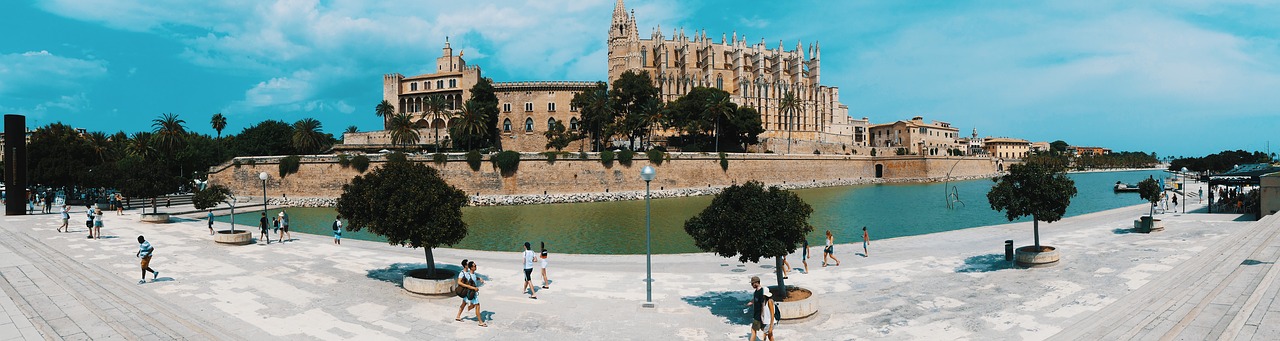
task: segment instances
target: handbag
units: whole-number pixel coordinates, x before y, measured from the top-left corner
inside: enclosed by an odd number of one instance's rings
[[[454,289],[454,294],[461,298],[472,298],[474,294],[473,290],[462,285],[457,285]],[[463,277],[462,282],[467,285],[474,285],[471,280],[464,278]]]

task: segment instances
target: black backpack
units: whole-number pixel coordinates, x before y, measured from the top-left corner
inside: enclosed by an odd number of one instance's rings
[[[339,230],[339,225],[338,221],[334,220],[336,221],[332,224],[332,230],[335,231],[335,232]]]

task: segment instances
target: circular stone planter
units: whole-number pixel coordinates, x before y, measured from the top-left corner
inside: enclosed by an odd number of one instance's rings
[[[1015,253],[1015,258],[1017,265],[1027,268],[1049,267],[1057,265],[1059,261],[1059,254],[1055,247],[1041,245],[1040,250],[1036,250],[1035,246],[1027,246],[1019,247]]]
[[[219,230],[214,237],[214,241],[221,244],[240,245],[245,245],[250,244],[253,242],[251,233],[246,230],[236,230],[233,234],[231,230]]]
[[[1148,216],[1142,216],[1139,220],[1135,221],[1135,231],[1142,233],[1148,233],[1162,231],[1164,230],[1164,225],[1162,219],[1154,219]]]
[[[403,281],[403,287],[406,291],[417,294],[429,296],[450,297],[454,295],[453,290],[457,283],[457,272],[437,267],[435,276],[427,277],[427,269],[417,269],[408,271],[404,274]]]
[[[170,215],[167,213],[145,213],[141,215],[140,221],[148,223],[168,223],[170,220]]]
[[[800,299],[792,301],[776,301],[779,311],[780,320],[790,320],[806,318],[817,313],[818,309],[819,301],[818,297],[809,290],[804,288],[792,286],[788,286],[788,300],[800,297]],[[771,291],[777,292],[777,286],[770,287]]]

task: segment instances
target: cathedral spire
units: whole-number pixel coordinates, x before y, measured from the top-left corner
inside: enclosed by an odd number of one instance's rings
[[[625,6],[623,0],[617,0],[615,6],[613,16],[616,21],[620,20],[625,20],[627,16]]]

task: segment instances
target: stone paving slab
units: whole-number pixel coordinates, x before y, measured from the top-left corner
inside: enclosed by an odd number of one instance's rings
[[[741,312],[748,296],[747,278],[756,274],[773,284],[772,264],[742,264],[710,254],[654,255],[654,309],[640,308],[644,294],[644,255],[551,255],[551,289],[540,290],[538,301],[522,295],[518,245],[512,245],[512,253],[436,248],[435,259],[448,267],[464,258],[476,261],[487,282],[481,292],[482,312],[491,322],[488,328],[477,327],[472,314],[461,322],[453,321],[459,303],[456,298],[429,298],[406,293],[399,286],[398,273],[424,264],[423,251],[352,239],[333,246],[331,237],[297,234],[295,242],[230,246],[213,244],[202,221],[184,221],[157,225],[138,223],[134,210],[122,216],[108,215],[105,240],[84,240],[83,228],[59,235],[54,215],[6,217],[0,222],[0,247],[17,244],[34,251],[21,254],[41,273],[67,273],[68,281],[45,276],[70,293],[85,293],[83,306],[102,320],[81,328],[92,338],[108,329],[138,331],[133,337],[219,339],[654,339],[697,340],[746,339],[749,319]],[[1166,231],[1152,234],[1127,233],[1132,221],[1147,211],[1144,204],[1041,224],[1041,242],[1059,247],[1064,262],[1047,269],[1010,269],[1003,260],[1003,240],[1013,239],[1023,246],[1031,239],[1031,223],[1007,224],[871,242],[872,258],[853,255],[854,243],[836,247],[843,266],[821,268],[814,259],[810,273],[793,272],[787,283],[812,289],[820,298],[820,314],[805,320],[783,322],[774,333],[780,339],[1045,339],[1098,312],[1184,264],[1224,258],[1214,247],[1246,230],[1250,223],[1235,221],[1238,215],[1210,214],[1165,214]],[[139,285],[135,235],[144,234],[158,249],[152,266],[161,272],[161,280]],[[1171,304],[1165,307],[1141,306],[1148,315],[1168,315],[1191,307]],[[1192,292],[1170,290],[1191,300],[1205,297]],[[1128,338],[1151,338],[1154,333],[1137,331]],[[36,287],[42,279],[35,278],[22,285]],[[1261,317],[1259,331],[1274,317]],[[791,266],[801,267],[798,256],[793,254]],[[54,293],[56,307],[67,299]],[[873,233],[893,226],[871,226]]]

